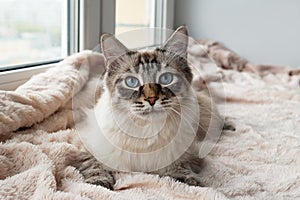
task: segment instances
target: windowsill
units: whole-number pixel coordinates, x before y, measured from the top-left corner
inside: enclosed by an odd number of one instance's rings
[[[45,71],[50,68],[54,66],[56,64],[47,64],[43,65],[29,68],[20,69],[3,72],[0,73],[0,90],[14,90],[19,86],[29,80],[32,76],[40,73]]]

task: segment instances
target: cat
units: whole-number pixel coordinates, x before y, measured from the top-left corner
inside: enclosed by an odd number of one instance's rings
[[[145,172],[170,177],[188,184],[199,186],[201,182],[197,175],[201,162],[199,156],[203,145],[204,138],[211,138],[207,142],[215,141],[214,134],[221,132],[224,122],[211,98],[207,92],[193,92],[192,86],[193,74],[187,60],[188,34],[186,26],[181,26],[172,34],[162,46],[153,50],[139,51],[130,50],[112,35],[104,34],[101,38],[101,48],[106,61],[106,71],[104,77],[104,85],[103,92],[94,109],[99,122],[103,141],[98,139],[98,151],[101,155],[95,158],[90,153],[84,153],[76,158],[75,166],[84,177],[86,182],[103,186],[112,189],[115,182],[115,174],[121,171],[136,172]],[[97,130],[92,123],[86,130],[90,131]]]

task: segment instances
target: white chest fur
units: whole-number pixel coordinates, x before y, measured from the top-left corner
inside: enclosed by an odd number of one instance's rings
[[[122,171],[144,171],[142,172],[154,171],[168,166],[173,163],[183,155],[194,142],[198,126],[199,116],[199,112],[190,112],[190,110],[197,111],[198,107],[197,103],[188,102],[189,107],[185,109],[185,107],[181,107],[181,115],[175,115],[171,116],[160,114],[163,116],[154,116],[151,121],[140,120],[142,121],[133,120],[128,113],[113,109],[108,92],[104,92],[100,100],[93,109],[86,112],[87,116],[86,120],[77,127],[81,138],[87,149],[100,161],[111,168]]]

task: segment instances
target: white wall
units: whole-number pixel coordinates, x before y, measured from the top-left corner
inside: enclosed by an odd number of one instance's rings
[[[300,66],[300,0],[175,0],[175,18],[174,22],[176,27],[183,24],[187,24],[192,37],[199,38],[208,38],[220,41],[247,59],[255,63],[266,64],[290,65],[295,67]]]

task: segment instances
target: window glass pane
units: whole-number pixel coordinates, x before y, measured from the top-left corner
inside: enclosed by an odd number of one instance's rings
[[[154,0],[116,0],[116,25],[115,34],[119,34],[123,32],[145,27],[153,27],[154,25]]]
[[[66,21],[67,11],[67,0],[0,0],[0,68],[6,66],[23,64],[27,64],[33,62],[49,61],[49,60],[61,58],[66,55],[67,49],[67,45],[62,43],[62,39],[66,39],[67,27]]]

